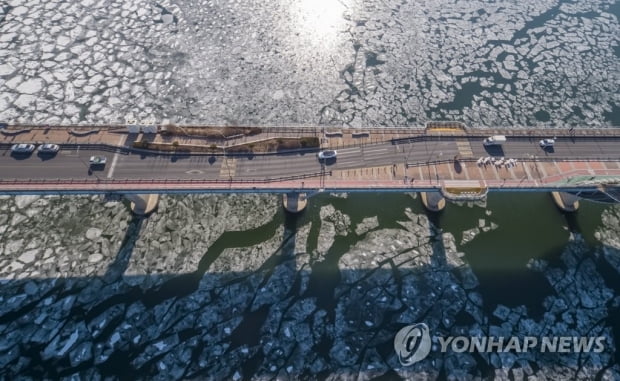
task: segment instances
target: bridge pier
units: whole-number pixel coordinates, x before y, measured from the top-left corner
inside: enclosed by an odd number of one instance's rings
[[[290,192],[283,195],[283,205],[285,209],[289,212],[293,213],[297,213],[303,211],[306,207],[308,202],[306,193]]]
[[[432,212],[438,212],[444,209],[446,204],[446,201],[442,194],[438,191],[432,192],[420,192],[421,199],[423,204],[426,209]]]
[[[552,197],[556,205],[562,210],[566,212],[574,212],[578,210],[579,206],[579,197],[573,194],[564,192],[551,192]]]
[[[131,202],[131,208],[132,212],[136,215],[141,216],[147,215],[153,212],[156,208],[158,204],[159,198],[159,194],[125,194],[124,197]]]

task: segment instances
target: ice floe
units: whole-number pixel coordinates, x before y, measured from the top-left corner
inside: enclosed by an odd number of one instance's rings
[[[617,81],[608,81],[616,59],[614,47],[618,21],[601,0],[589,5],[562,3],[558,13],[554,2],[485,4],[476,2],[467,4],[407,3],[397,7],[375,0],[361,6],[358,1],[346,8],[336,3],[328,14],[319,5],[308,8],[296,1],[285,1],[282,5],[226,3],[207,1],[148,3],[113,0],[103,10],[96,1],[81,1],[62,6],[43,2],[22,3],[11,8],[1,25],[0,44],[3,60],[0,69],[4,92],[21,101],[14,107],[0,108],[0,119],[17,122],[62,120],[103,123],[122,122],[128,114],[182,122],[205,122],[201,116],[209,114],[209,122],[280,125],[321,123],[359,127],[372,126],[418,125],[430,119],[457,119],[476,126],[565,124],[593,126],[609,123],[605,116],[612,112],[618,89]],[[75,117],[73,108],[58,116],[52,112],[65,102],[99,92],[82,119]],[[46,98],[53,106],[37,111],[33,105]],[[540,120],[534,112],[543,108],[550,119]],[[64,99],[54,89],[68,85]],[[309,20],[327,23],[319,31]],[[49,24],[33,27],[38,20],[49,20]],[[43,68],[56,80],[40,75]],[[19,97],[31,94],[35,99]]]

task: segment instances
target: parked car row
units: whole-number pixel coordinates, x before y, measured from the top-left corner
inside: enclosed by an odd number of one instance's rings
[[[25,153],[32,153],[36,148],[36,144],[24,143],[16,144],[12,145],[11,150],[12,153],[18,153],[16,154]],[[40,153],[50,153],[50,154],[59,152],[60,147],[56,144],[47,143],[39,146],[37,151]]]
[[[42,144],[37,147],[35,144],[27,143],[22,143],[18,144],[11,145],[11,152],[14,154],[30,154],[36,150],[41,154],[53,154],[57,153],[60,149],[59,145],[55,144],[49,143]],[[106,156],[90,156],[89,161],[89,166],[93,168],[101,168],[106,166],[107,160]]]

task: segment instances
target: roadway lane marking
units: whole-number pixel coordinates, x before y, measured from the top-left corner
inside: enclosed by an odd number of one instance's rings
[[[111,164],[110,169],[108,172],[107,178],[112,178],[115,168],[117,164],[119,155],[119,152],[118,149],[114,156]],[[120,146],[122,142],[122,140],[126,137],[123,135],[122,134],[119,138],[119,140],[117,146]],[[79,145],[78,148],[79,150]]]
[[[383,152],[387,151],[387,148],[381,148],[379,149],[364,149],[363,152],[364,154],[368,153],[379,152]]]
[[[457,148],[459,152],[460,155],[464,157],[473,157],[473,152],[469,141],[464,139],[457,139],[456,142]]]
[[[360,150],[360,148],[359,147],[356,147],[352,148],[348,148],[338,149],[337,151],[339,154],[342,153],[359,152]]]
[[[527,178],[529,181],[536,180],[534,176],[531,173],[529,167],[528,169],[528,164],[524,163],[521,163],[524,170],[526,174]]]
[[[67,157],[79,157],[79,152],[77,151],[75,151],[75,154],[73,150],[67,151],[62,151],[61,149],[60,154],[61,155]]]
[[[397,160],[401,161],[404,160],[404,156],[398,155],[390,155],[384,152],[375,152],[371,153],[364,153],[363,156],[364,160],[370,159],[374,159],[385,158],[391,161],[393,160]]]
[[[235,158],[224,158],[221,165],[219,174],[220,178],[231,178],[235,176],[237,159]]]
[[[339,167],[342,166],[347,166],[352,165],[358,167],[361,165],[363,165],[364,162],[360,160],[355,160],[357,161],[340,161],[337,163],[336,163]]]

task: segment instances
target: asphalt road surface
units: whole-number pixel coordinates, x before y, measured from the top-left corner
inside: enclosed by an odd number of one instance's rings
[[[14,155],[7,148],[0,152],[0,176],[4,179],[87,179],[100,178],[129,179],[243,179],[263,179],[320,172],[323,164],[326,170],[337,169],[354,169],[406,163],[424,163],[439,160],[449,160],[458,154],[465,155],[469,150],[475,158],[489,156],[503,156],[507,158],[567,158],[584,159],[611,158],[620,159],[620,138],[585,138],[574,140],[567,138],[558,139],[553,149],[543,150],[538,144],[538,140],[518,137],[508,137],[508,141],[500,146],[485,147],[479,139],[466,140],[458,142],[448,136],[438,139],[399,144],[382,143],[339,149],[337,158],[324,164],[317,160],[316,152],[228,157],[219,156],[159,155],[126,154],[74,149],[61,151],[54,155],[40,155],[35,152],[29,155]],[[88,162],[91,155],[102,155],[108,157],[106,166],[98,170],[91,169]]]

